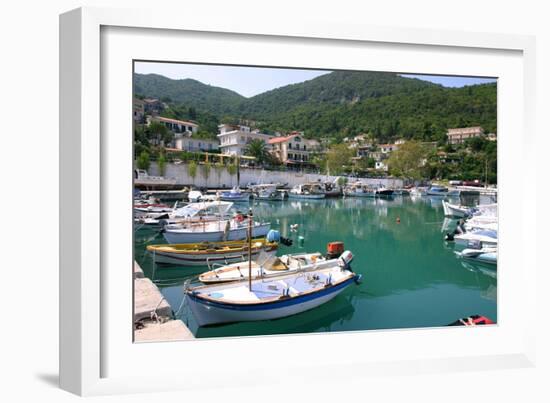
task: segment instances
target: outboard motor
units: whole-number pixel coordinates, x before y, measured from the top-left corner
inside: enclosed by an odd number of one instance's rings
[[[447,233],[445,236],[444,240],[447,241],[454,241],[454,235],[450,233]]]
[[[351,251],[347,250],[342,253],[339,258],[338,265],[341,267],[346,270],[352,271],[350,264],[354,257]]]

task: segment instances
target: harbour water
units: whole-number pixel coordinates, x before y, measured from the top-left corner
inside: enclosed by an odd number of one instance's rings
[[[333,241],[343,241],[346,249],[354,253],[353,271],[364,275],[361,285],[352,285],[333,300],[313,310],[279,320],[230,324],[199,328],[185,303],[178,314],[197,338],[301,333],[430,327],[444,326],[460,318],[479,313],[497,322],[497,271],[495,267],[466,261],[456,257],[454,244],[443,241],[445,233],[453,230],[457,220],[445,219],[440,197],[407,197],[389,199],[345,198],[317,200],[289,200],[282,202],[255,201],[248,204],[240,203],[237,207],[245,211],[251,206],[257,220],[267,221],[284,236],[293,240],[291,247],[280,245],[278,254],[305,252],[325,252],[327,243]],[[135,257],[148,278],[152,278],[175,311],[182,305],[184,281],[197,276],[208,268],[196,268],[153,265],[152,257],[145,251],[146,244],[165,243],[161,234],[145,230],[135,234]],[[466,204],[489,203],[482,195],[472,199],[459,201]],[[290,229],[292,224],[299,224],[294,232]]]

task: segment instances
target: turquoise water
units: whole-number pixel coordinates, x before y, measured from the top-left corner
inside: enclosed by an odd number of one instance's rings
[[[295,240],[292,247],[280,246],[278,254],[302,252],[325,252],[327,242],[341,240],[354,255],[352,266],[354,271],[363,275],[363,282],[359,285],[352,285],[333,300],[313,310],[278,320],[221,325],[213,327],[198,328],[189,309],[183,308],[179,316],[197,337],[210,337],[385,329],[443,326],[461,317],[478,314],[497,320],[497,279],[495,267],[463,261],[454,254],[455,246],[444,242],[445,232],[454,229],[455,220],[445,220],[440,198],[428,198],[397,197],[392,200],[360,198],[330,199],[306,201],[290,200],[283,202],[250,202],[256,218],[272,222],[272,228],[279,230],[283,236]],[[189,268],[153,265],[151,257],[145,252],[145,244],[164,243],[162,236],[150,231],[140,231],[136,234],[135,255],[147,276],[154,279],[175,312],[181,305],[183,294],[181,286],[186,279],[199,274],[207,268]],[[296,232],[290,230],[290,224],[299,224]],[[481,200],[462,200],[470,205]],[[304,237],[303,246],[298,241],[298,236]],[[244,211],[249,205],[242,205]]]

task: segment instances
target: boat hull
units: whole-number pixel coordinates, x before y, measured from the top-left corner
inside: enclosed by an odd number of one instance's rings
[[[155,263],[183,266],[205,266],[212,263],[236,263],[244,260],[248,258],[248,251],[243,250],[239,252],[230,252],[208,253],[199,255],[187,253],[175,253],[156,251],[153,254]],[[276,246],[275,248],[263,249],[253,249],[251,256],[254,257],[258,256],[262,250],[269,255],[273,255],[276,251]]]
[[[242,240],[246,239],[248,230],[245,226],[240,228],[232,229],[227,233],[227,238],[224,240],[225,232],[223,231],[200,231],[192,232],[173,230],[168,229],[164,231],[163,236],[168,243],[175,244],[191,243],[210,242],[216,242]],[[263,224],[254,226],[252,230],[252,237],[254,238],[265,237],[270,229],[270,223]]]
[[[289,193],[289,198],[292,199],[323,199],[325,198],[325,194],[303,194]]]
[[[187,293],[188,303],[199,326],[206,326],[215,324],[265,320],[276,319],[293,315],[307,311],[317,307],[333,299],[354,282],[355,278],[354,276],[335,286],[321,290],[312,295],[306,295],[295,298],[284,299],[268,304],[258,304],[247,306],[206,301],[199,298],[191,293]]]

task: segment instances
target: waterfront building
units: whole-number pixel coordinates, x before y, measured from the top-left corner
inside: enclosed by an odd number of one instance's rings
[[[220,148],[223,154],[241,156],[245,154],[245,150],[247,146],[252,140],[257,139],[263,141],[267,144],[271,136],[259,132],[259,130],[251,130],[251,128],[243,125],[222,124],[218,126],[219,132],[218,137],[220,144]]]
[[[194,122],[174,119],[157,116],[152,118],[152,120],[160,123],[164,125],[167,129],[171,131],[175,134],[176,138],[180,135],[189,134],[193,134],[197,132],[200,126]]]
[[[318,153],[321,149],[319,141],[304,138],[302,132],[293,132],[286,136],[274,137],[269,140],[270,151],[275,158],[280,162],[286,165],[311,165],[311,157],[313,153]]]
[[[484,131],[482,127],[477,126],[477,127],[453,128],[448,129],[447,133],[448,143],[451,144],[462,144],[466,140],[471,138],[484,136]]]

